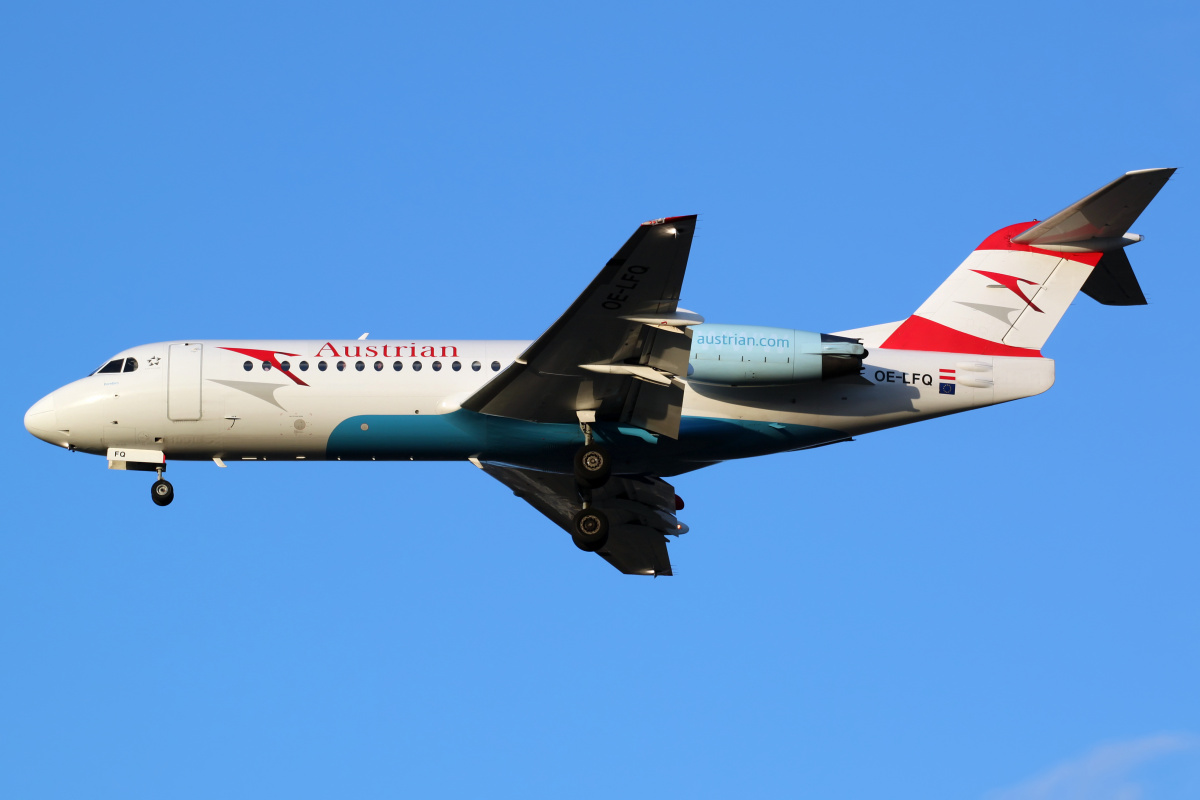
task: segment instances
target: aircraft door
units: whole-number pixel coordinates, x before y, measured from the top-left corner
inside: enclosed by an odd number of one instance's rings
[[[172,344],[169,348],[167,404],[168,418],[175,421],[185,421],[200,420],[201,414],[202,344]]]

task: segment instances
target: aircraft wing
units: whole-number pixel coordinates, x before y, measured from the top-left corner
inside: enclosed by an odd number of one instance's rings
[[[686,375],[692,337],[686,326],[704,321],[697,315],[679,311],[677,306],[696,222],[695,215],[656,220],[642,224],[571,306],[571,307],[512,364],[461,405],[480,413],[540,422],[569,423],[588,421],[625,423],[677,439],[684,385],[678,377]]]
[[[675,517],[675,492],[671,485],[656,477],[612,476],[604,486],[592,492],[592,506],[603,511],[610,521],[608,541],[597,553],[624,574],[673,575],[666,544],[666,534],[683,533]],[[543,472],[484,462],[480,467],[569,533],[574,516],[582,507],[573,475]]]

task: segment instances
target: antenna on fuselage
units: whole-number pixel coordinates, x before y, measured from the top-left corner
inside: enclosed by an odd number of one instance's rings
[[[364,340],[368,338],[369,333],[363,333],[359,338],[358,336],[358,340]]]

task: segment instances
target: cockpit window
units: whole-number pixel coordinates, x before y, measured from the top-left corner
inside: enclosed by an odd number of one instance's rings
[[[125,362],[123,372],[127,372],[126,373],[135,371],[138,367],[138,363],[136,359],[131,357],[125,359]]]
[[[120,373],[125,359],[119,358],[109,362],[92,374]]]

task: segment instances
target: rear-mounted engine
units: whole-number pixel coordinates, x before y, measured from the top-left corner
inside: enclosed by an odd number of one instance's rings
[[[688,378],[692,382],[724,386],[781,385],[829,379],[859,373],[867,352],[858,339],[790,329],[705,323],[694,327]]]

